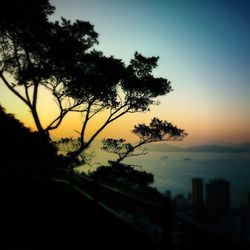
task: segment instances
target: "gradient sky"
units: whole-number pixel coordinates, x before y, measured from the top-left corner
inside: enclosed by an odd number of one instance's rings
[[[161,119],[170,121],[187,131],[189,135],[184,141],[182,145],[221,142],[238,143],[250,140],[250,1],[237,0],[233,1],[201,0],[194,1],[190,0],[120,0],[52,0],[51,3],[56,7],[56,11],[52,18],[57,19],[62,16],[72,20],[78,19],[90,21],[95,26],[95,30],[99,33],[99,44],[96,49],[102,50],[105,55],[113,55],[124,60],[127,64],[136,50],[146,56],[160,56],[159,65],[153,74],[170,79],[174,91],[166,96],[159,99],[161,104],[155,107],[148,114],[130,115],[117,122],[103,133],[102,137],[110,136],[130,138],[130,131],[135,123],[149,122],[152,117],[157,116]],[[7,90],[3,88],[1,83],[0,101],[7,110],[15,114],[31,126],[28,111],[23,111],[22,105],[16,106],[16,98],[11,98]],[[76,135],[73,129],[78,129],[74,119],[69,119],[64,122],[62,127],[52,135],[56,137],[63,135],[72,136]],[[47,111],[50,110],[50,102],[47,101],[47,97],[42,97],[41,103],[46,103]],[[46,120],[47,113],[42,113]],[[123,123],[127,124],[126,129]]]

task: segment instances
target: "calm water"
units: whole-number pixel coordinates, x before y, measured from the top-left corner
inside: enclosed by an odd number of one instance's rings
[[[156,186],[160,192],[165,192],[167,189],[171,191],[172,195],[176,195],[178,193],[182,193],[187,197],[188,193],[191,192],[191,179],[194,177],[200,177],[204,179],[205,183],[214,178],[223,178],[231,182],[231,197],[232,205],[239,205],[241,202],[246,201],[246,193],[250,191],[250,154],[234,153],[195,153],[169,152],[165,153],[159,152],[149,152],[147,155],[129,158],[123,163],[128,163],[142,166],[142,169],[154,174],[155,180],[154,186]],[[104,161],[112,157],[111,156],[103,153],[97,153],[97,159]],[[163,156],[167,156],[167,159],[161,159]]]

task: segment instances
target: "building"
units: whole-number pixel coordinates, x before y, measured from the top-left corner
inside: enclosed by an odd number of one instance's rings
[[[194,208],[199,210],[200,209],[203,207],[203,179],[199,178],[193,178],[192,181],[192,186],[191,201]]]
[[[247,205],[249,209],[250,207],[250,192],[247,192]]]
[[[210,180],[210,182],[206,184],[206,208],[209,215],[213,217],[223,217],[228,215],[230,211],[230,182],[226,180],[222,179],[213,179],[215,180]]]

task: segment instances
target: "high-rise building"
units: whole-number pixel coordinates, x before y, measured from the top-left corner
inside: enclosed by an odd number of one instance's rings
[[[203,203],[203,179],[199,178],[193,178],[192,181],[192,192],[191,197],[192,203],[195,207],[200,208],[202,207]]]
[[[230,211],[230,182],[226,180],[222,179],[215,179],[210,181],[210,182],[206,184],[206,206],[208,213],[210,216],[219,217],[228,215]]]
[[[247,192],[247,205],[250,209],[250,192]]]

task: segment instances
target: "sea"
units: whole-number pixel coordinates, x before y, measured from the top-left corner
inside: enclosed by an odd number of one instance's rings
[[[233,207],[237,207],[242,203],[247,203],[247,193],[250,192],[250,153],[229,153],[187,152],[149,152],[145,155],[127,158],[124,163],[133,165],[137,169],[144,170],[153,174],[154,176],[154,181],[153,186],[163,193],[167,191],[171,192],[172,197],[178,194],[182,194],[187,198],[192,188],[192,178],[198,177],[203,179],[205,184],[211,181],[209,180],[222,178],[230,182],[230,190],[231,204]],[[90,167],[82,167],[87,171],[93,171],[98,165],[107,163],[107,159],[115,159],[112,155],[98,151]]]

